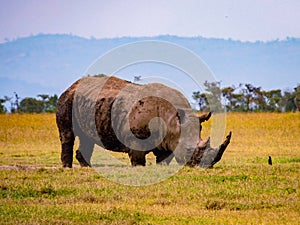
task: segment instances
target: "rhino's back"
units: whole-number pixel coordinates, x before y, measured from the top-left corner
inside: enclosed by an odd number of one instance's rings
[[[120,144],[115,136],[113,131],[111,128],[111,106],[113,102],[118,94],[129,82],[119,79],[115,77],[85,77],[87,78],[82,78],[77,86],[77,89],[74,96],[73,107],[73,118],[79,131],[78,134],[83,134],[94,141],[99,145],[112,150],[119,147]]]
[[[125,139],[133,133],[136,138],[141,139],[147,139],[152,134],[156,133],[158,138],[162,135],[166,135],[165,139],[158,147],[164,149],[172,150],[176,148],[180,134],[180,123],[178,115],[178,109],[186,110],[190,107],[188,102],[184,96],[176,90],[161,84],[138,85],[115,77],[105,77],[101,78],[93,77],[88,77],[80,80],[74,97],[73,108],[73,117],[80,130],[87,136],[92,139],[98,144],[109,150],[118,151],[128,151]],[[166,130],[163,130],[161,126],[156,126],[150,133],[149,123],[154,117],[159,117],[165,122]],[[133,142],[138,140],[133,138]]]

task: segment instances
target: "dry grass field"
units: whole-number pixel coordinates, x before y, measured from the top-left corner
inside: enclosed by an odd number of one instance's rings
[[[79,168],[76,160],[74,169],[62,169],[60,161],[60,148],[58,134],[55,122],[55,115],[51,114],[16,115],[0,115],[0,224],[273,224],[300,224],[300,113],[228,113],[227,117],[226,132],[233,131],[232,140],[221,161],[212,169],[189,168],[185,167],[173,176],[161,182],[146,186],[128,186],[112,182],[90,168]],[[210,131],[211,121],[204,124],[202,137],[206,137]],[[127,161],[127,155],[119,153],[115,157]],[[272,156],[273,166],[268,165],[268,155]],[[136,172],[143,169],[142,167],[128,169]]]

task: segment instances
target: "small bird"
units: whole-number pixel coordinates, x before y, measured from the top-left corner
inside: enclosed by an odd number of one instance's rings
[[[268,164],[271,165],[272,165],[272,159],[270,155],[268,158]]]

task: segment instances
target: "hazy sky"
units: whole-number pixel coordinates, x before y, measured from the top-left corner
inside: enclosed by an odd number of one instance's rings
[[[294,0],[205,0],[88,0],[0,0],[0,42],[4,42],[5,38],[12,39],[40,33],[69,33],[88,38],[92,36],[96,38],[128,36],[153,36],[161,34],[168,34],[182,36],[197,36],[222,38],[246,41],[283,39],[287,37],[300,37],[300,0]]]

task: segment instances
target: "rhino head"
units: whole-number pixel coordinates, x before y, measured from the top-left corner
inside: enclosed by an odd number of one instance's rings
[[[193,153],[190,159],[187,163],[188,166],[198,166],[202,168],[212,168],[214,164],[215,164],[221,160],[223,154],[230,142],[232,132],[230,131],[229,133],[222,144],[216,148],[212,148],[210,144],[210,137],[204,140],[202,140],[201,135],[200,136],[196,148]],[[201,123],[207,121],[211,116],[211,112],[208,113],[198,117],[199,119],[200,134],[201,134],[202,127]]]

